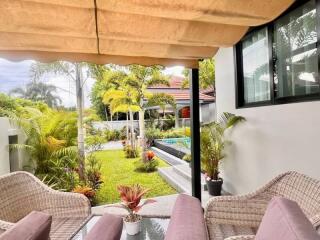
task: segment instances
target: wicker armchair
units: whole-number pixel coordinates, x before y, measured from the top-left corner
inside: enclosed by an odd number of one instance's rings
[[[297,202],[316,229],[320,224],[320,181],[311,178],[296,172],[288,172],[278,176],[266,185],[254,192],[246,195],[238,196],[223,196],[210,199],[207,204],[205,210],[205,218],[209,234],[210,240],[237,240],[254,239],[254,236],[261,221],[268,203],[273,196],[281,196]]]
[[[91,213],[90,201],[84,196],[80,194],[59,192],[48,187],[37,178],[31,174],[26,172],[15,172],[7,175],[0,176],[0,234],[11,227],[18,221],[34,210],[44,212],[50,214],[53,218],[50,235],[51,240],[60,239],[67,239],[78,229]]]

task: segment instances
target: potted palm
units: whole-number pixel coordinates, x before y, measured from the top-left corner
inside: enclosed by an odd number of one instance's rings
[[[141,230],[141,223],[142,217],[136,213],[138,213],[138,212],[144,205],[156,202],[156,201],[152,199],[148,199],[143,202],[143,204],[140,204],[141,198],[150,190],[142,188],[139,184],[135,184],[131,186],[124,186],[122,185],[118,186],[118,190],[120,194],[120,197],[122,202],[120,206],[128,211],[128,215],[123,219],[127,234],[131,235],[135,235],[139,233]]]
[[[246,120],[242,117],[229,113],[224,113],[221,117],[218,122],[211,123],[202,128],[201,133],[201,137],[200,141],[201,147],[201,161],[203,168],[205,172],[207,188],[210,195],[216,196],[220,196],[221,194],[223,179],[219,177],[219,164],[221,160],[225,158],[224,149],[226,145],[231,142],[225,139],[225,131],[235,126],[240,122]]]

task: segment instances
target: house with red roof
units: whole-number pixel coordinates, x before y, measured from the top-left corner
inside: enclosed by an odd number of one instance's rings
[[[162,85],[153,86],[148,88],[148,91],[152,93],[165,93],[170,95],[174,97],[177,106],[176,109],[172,109],[169,105],[167,109],[166,108],[166,113],[173,113],[178,121],[176,121],[176,127],[184,126],[189,124],[190,120],[190,106],[191,100],[190,91],[189,87],[185,88],[181,87],[183,86],[184,77],[178,76],[171,76],[170,81],[170,86]],[[215,120],[215,104],[214,89],[211,88],[207,89],[200,90],[199,95],[200,120],[200,122],[204,124],[209,123]]]

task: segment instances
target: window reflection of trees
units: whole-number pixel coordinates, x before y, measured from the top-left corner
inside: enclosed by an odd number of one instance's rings
[[[274,36],[275,36],[273,49],[275,58],[274,61],[276,89],[279,97],[302,95],[319,92],[318,71],[317,46],[316,15],[315,4],[313,0],[309,2],[276,22]]]

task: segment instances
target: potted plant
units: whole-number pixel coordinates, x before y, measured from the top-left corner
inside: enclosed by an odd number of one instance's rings
[[[242,117],[229,113],[224,113],[221,117],[218,122],[210,123],[212,124],[207,125],[201,129],[201,136],[200,140],[201,148],[201,161],[205,172],[207,188],[210,195],[215,196],[220,196],[222,188],[223,180],[219,175],[219,164],[221,160],[225,158],[224,149],[226,145],[230,142],[225,139],[225,131],[235,126],[240,122],[246,120]]]
[[[138,212],[144,205],[156,202],[156,201],[152,199],[148,199],[143,202],[143,204],[140,204],[141,198],[150,190],[142,188],[139,184],[135,184],[131,186],[124,186],[122,185],[118,186],[118,190],[120,194],[120,197],[122,202],[120,206],[121,207],[127,210],[129,214],[123,219],[127,234],[131,235],[135,235],[139,233],[141,230],[141,223],[142,217],[136,213],[138,213]]]

